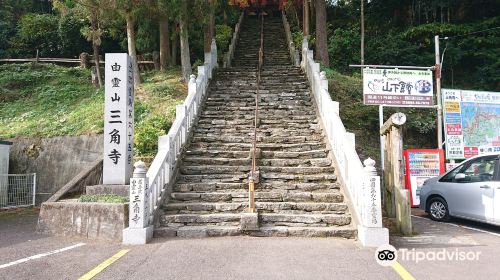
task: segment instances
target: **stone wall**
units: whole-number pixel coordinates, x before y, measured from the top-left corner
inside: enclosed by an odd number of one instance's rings
[[[128,204],[114,203],[91,203],[69,202],[45,202],[41,208],[37,227],[37,231],[41,233],[63,236],[76,237],[81,237],[91,239],[108,240],[121,242],[123,229],[128,228]]]
[[[18,173],[20,174],[27,173],[37,173],[37,186],[36,203],[38,205],[45,201],[52,195],[82,171],[90,164],[102,157],[103,143],[103,139],[102,135],[84,135],[80,136],[67,136],[48,138],[19,138],[9,139],[12,143],[10,154],[10,174]]]

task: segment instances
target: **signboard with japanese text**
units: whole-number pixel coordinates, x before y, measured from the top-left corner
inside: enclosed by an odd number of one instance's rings
[[[126,53],[106,53],[105,58],[105,104],[104,121],[103,184],[129,184],[130,178],[132,174],[133,154],[134,116],[134,90],[132,60]]]
[[[147,178],[131,178],[130,181],[129,206],[129,228],[146,228],[149,224],[149,187]]]
[[[500,92],[469,91],[465,90],[442,89],[444,129],[446,136],[446,155],[447,159],[461,159],[473,157],[473,156],[487,153],[500,151]]]
[[[433,105],[433,80],[432,71],[428,70],[381,69],[363,68],[363,93],[365,105],[383,105],[403,107],[429,107]]]

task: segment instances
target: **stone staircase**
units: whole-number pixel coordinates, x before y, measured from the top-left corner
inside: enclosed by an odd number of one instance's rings
[[[241,214],[247,211],[248,203],[248,174],[251,168],[251,154],[256,84],[256,73],[260,35],[259,19],[250,17],[245,20],[232,67],[218,70],[209,87],[209,92],[198,121],[193,130],[193,134],[182,157],[182,162],[175,184],[168,200],[162,207],[159,223],[155,228],[155,236],[172,237],[191,237],[222,236],[246,234],[254,236],[330,236],[354,238],[356,233],[341,187],[337,181],[332,161],[325,143],[306,79],[300,69],[291,65],[281,17],[265,18],[264,61],[260,94],[260,124],[257,130],[258,163],[260,174],[260,183],[256,185],[255,201],[259,216],[260,229],[256,231],[244,231],[240,229]]]

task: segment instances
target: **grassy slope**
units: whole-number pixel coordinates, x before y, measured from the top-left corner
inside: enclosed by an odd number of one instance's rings
[[[78,68],[70,68],[53,65],[12,64],[10,65],[0,65],[0,139],[22,136],[41,137],[48,137],[66,135],[99,134],[103,132],[103,119],[104,103],[103,90],[98,90],[90,84],[90,71]],[[148,155],[154,153],[157,137],[149,135],[161,135],[168,130],[175,115],[175,106],[183,101],[187,93],[187,89],[185,85],[179,82],[180,72],[176,69],[164,73],[152,72],[144,74],[144,84],[136,91],[136,145],[139,155]]]

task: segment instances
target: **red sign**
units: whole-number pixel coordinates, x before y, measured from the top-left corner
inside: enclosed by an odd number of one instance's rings
[[[461,124],[446,124],[446,129],[447,135],[462,135],[462,129]]]
[[[465,158],[468,158],[478,155],[478,147],[464,147],[464,154]]]

